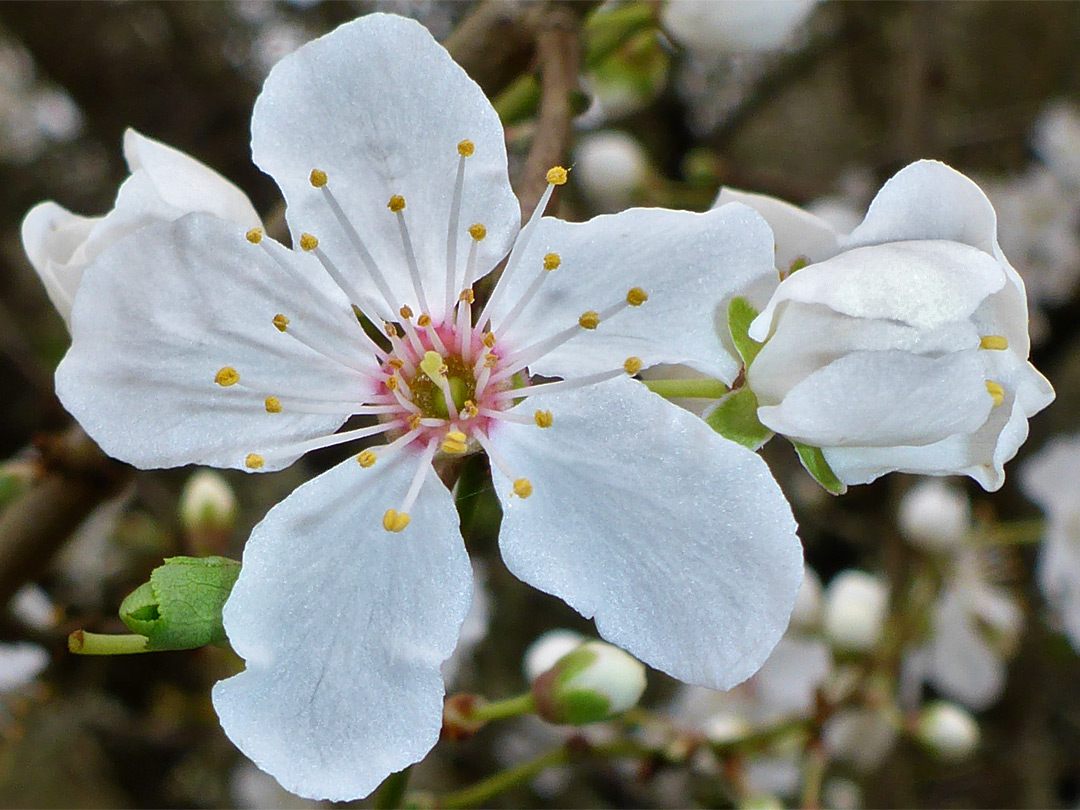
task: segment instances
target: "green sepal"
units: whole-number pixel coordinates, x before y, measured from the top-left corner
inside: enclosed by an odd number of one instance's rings
[[[736,348],[743,362],[744,368],[748,369],[760,351],[764,344],[758,342],[749,337],[748,331],[752,322],[759,314],[758,310],[746,299],[742,297],[734,297],[728,305],[728,319],[729,331]]]
[[[572,685],[573,679],[595,662],[597,655],[595,651],[580,647],[563,656],[550,672],[553,679],[550,685],[550,694],[542,702],[547,712],[541,711],[541,715],[551,722],[570,725],[584,725],[610,719],[610,703],[606,696],[591,690],[575,689]]]
[[[705,420],[716,432],[728,439],[755,451],[771,439],[774,433],[760,422],[757,415],[758,401],[753,391],[746,387],[742,387],[725,395],[720,401],[718,406]]]
[[[223,643],[226,638],[220,613],[240,572],[240,562],[220,557],[193,558],[187,557],[171,557],[152,572],[150,579],[126,597],[119,608],[120,618],[131,631],[149,639],[148,651],[192,649],[206,645]]]
[[[822,452],[821,448],[792,441],[803,466],[818,483],[827,491],[834,495],[840,495],[846,493],[847,485],[840,481],[828,464]]]

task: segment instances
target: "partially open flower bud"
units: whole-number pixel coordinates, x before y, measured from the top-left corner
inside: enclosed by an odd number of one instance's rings
[[[579,725],[606,720],[623,713],[637,704],[646,686],[645,666],[622,650],[600,641],[587,641],[558,660],[554,666],[535,680],[532,689],[538,715],[551,723]]]
[[[859,571],[849,570],[839,574],[830,582],[825,594],[824,623],[825,634],[837,649],[855,652],[865,652],[876,646],[880,640],[888,605],[888,592],[885,584],[875,577]]]
[[[979,743],[980,735],[979,727],[971,714],[957,704],[945,701],[936,701],[924,708],[916,724],[915,733],[916,738],[933,753],[943,759],[957,760],[967,757],[975,750]]]

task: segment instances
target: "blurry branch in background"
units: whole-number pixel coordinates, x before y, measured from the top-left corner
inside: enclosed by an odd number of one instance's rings
[[[77,425],[60,433],[48,435],[40,441],[42,475],[31,487],[9,503],[0,515],[0,605],[5,605],[22,585],[40,575],[50,560],[80,524],[102,502],[119,491],[131,475],[130,470],[104,455]]]

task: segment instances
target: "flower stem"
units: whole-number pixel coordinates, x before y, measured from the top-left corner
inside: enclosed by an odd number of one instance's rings
[[[698,398],[717,399],[728,393],[730,389],[719,380],[709,379],[660,379],[656,380],[642,380],[647,388],[665,398]]]
[[[377,791],[374,802],[375,810],[395,810],[403,806],[403,801],[413,766],[409,766],[387,777]]]
[[[976,531],[976,541],[988,545],[1017,545],[1038,543],[1042,540],[1045,532],[1045,522],[1041,519],[1032,519],[997,523],[984,529]]]
[[[68,641],[68,648],[72,653],[84,655],[119,655],[147,652],[149,640],[146,636],[131,634],[99,634],[79,630],[70,634]]]
[[[535,701],[530,691],[517,696],[482,704],[473,709],[470,715],[470,719],[482,722],[486,722],[520,716],[531,713],[535,710]]]

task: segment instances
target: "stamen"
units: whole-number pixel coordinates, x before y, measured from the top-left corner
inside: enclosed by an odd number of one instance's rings
[[[553,422],[553,416],[550,410],[537,410],[534,415],[534,420],[536,425],[541,428],[548,428],[552,426]]]
[[[265,461],[262,455],[251,453],[245,457],[245,466],[250,469],[255,470],[263,468]]]
[[[399,419],[375,425],[314,438],[289,444],[268,452],[261,458],[274,459],[303,454],[315,450],[338,445],[403,427],[403,421]]]
[[[988,392],[993,397],[993,406],[995,407],[999,406],[1004,402],[1005,390],[1002,385],[994,381],[987,380],[985,384]]]
[[[1006,350],[1010,347],[1007,338],[1001,335],[989,335],[980,338],[980,348],[988,350]]]
[[[460,156],[463,157],[469,157],[473,155],[475,150],[475,145],[471,140],[465,139],[458,143],[457,149]]]
[[[285,332],[290,321],[288,317],[281,313],[275,315],[272,321],[275,327],[281,332]]]
[[[471,321],[473,297],[472,286],[478,248],[478,243],[486,237],[486,227],[481,223],[475,223],[468,230],[473,241],[470,245],[462,286],[462,290],[457,307],[456,329],[458,338],[458,350],[465,362],[469,362],[471,354]]]
[[[408,525],[410,521],[410,517],[407,513],[401,514],[393,509],[388,509],[384,514],[382,523],[385,530],[397,533],[403,531]]]
[[[298,329],[292,321],[282,316],[283,322],[276,315],[273,320],[274,326],[281,332],[293,338],[313,351],[345,368],[358,372],[374,380],[379,372],[370,365],[366,365],[355,357],[339,352],[334,348],[325,345],[320,341],[306,333],[302,328]]]
[[[648,295],[641,287],[634,287],[629,290],[624,300],[611,305],[603,310],[598,314],[600,322],[606,321],[615,315],[628,307],[638,307],[648,300]]]
[[[245,236],[248,241],[253,244],[259,244],[263,237],[263,232],[262,228],[257,227],[251,229],[246,232]]]
[[[533,488],[530,481],[525,478],[519,478],[513,481],[513,493],[523,499],[527,498],[533,493]]]
[[[479,318],[476,323],[476,329],[480,330],[485,326],[491,312],[504,294],[507,287],[507,280],[515,270],[549,202],[555,186],[566,182],[566,170],[558,166],[548,172],[548,186],[526,224],[518,234],[505,268]],[[555,170],[561,168],[561,174]],[[561,181],[556,183],[551,180]]]
[[[463,405],[461,415],[463,419],[472,419],[477,417],[479,410],[473,400],[466,400]]]
[[[532,300],[549,274],[560,266],[561,260],[557,253],[549,253],[544,257],[543,268],[535,277],[530,285],[493,334],[497,337],[503,337],[507,330],[520,315]]]
[[[508,463],[495,450],[491,443],[481,430],[473,433],[473,438],[479,443],[486,453],[491,464],[497,468],[508,480],[515,481],[518,477]]]
[[[370,320],[372,319],[369,311],[377,312],[377,308],[373,307],[371,300],[352,284],[349,280],[319,246],[318,240],[315,240],[311,247],[305,249],[314,254],[332,280],[351,302],[360,308],[361,312]],[[304,239],[305,235],[301,237],[302,246]]]
[[[538,359],[544,356],[557,347],[567,342],[581,333],[583,326],[578,323],[559,332],[546,339],[530,345],[508,355],[503,361],[503,368],[493,376],[493,381],[497,382],[508,378]]]
[[[483,335],[482,342],[486,348],[491,349],[496,345],[497,339],[495,335],[490,332],[488,332]]]
[[[316,188],[322,188],[328,183],[328,177],[325,171],[317,169],[312,169],[309,178],[311,185]]]
[[[384,300],[387,307],[386,314],[392,313],[394,309],[394,297],[383,275],[355,229],[327,184],[320,188],[325,200],[353,248],[358,254]]]
[[[279,398],[275,396],[269,396],[265,398],[264,403],[266,412],[273,414],[282,412],[282,406]]]
[[[600,317],[598,313],[594,311],[587,311],[579,317],[578,323],[581,328],[588,330],[592,330],[596,329],[600,322]]]
[[[418,355],[423,355],[425,349],[418,334],[410,321],[413,313],[409,307],[404,306],[401,308],[402,322],[407,337],[412,347]],[[404,315],[408,311],[408,318]]]
[[[629,357],[624,363],[624,371],[631,376],[636,375],[641,369],[643,364],[640,358],[636,357]]]
[[[454,189],[451,201],[447,238],[446,271],[446,277],[444,319],[452,313],[454,304],[454,295],[456,290],[457,272],[457,245],[461,205],[465,172],[465,160],[473,153],[474,147],[471,141],[461,141],[458,146],[459,159]]]
[[[533,418],[523,414],[487,408],[481,408],[478,412],[486,417],[502,421],[526,425],[533,425]]]
[[[395,382],[395,387],[391,389],[394,396],[400,406],[414,414],[419,414],[420,408],[402,393],[401,389],[396,382],[400,379],[396,376],[387,381],[388,388],[391,380]],[[405,390],[410,391],[411,395],[411,390],[406,387]]]
[[[557,186],[565,184],[568,178],[568,170],[560,166],[556,166],[547,171],[546,177],[547,182],[553,186]]]
[[[501,400],[540,396],[583,387],[603,382],[629,373],[636,373],[640,368],[640,361],[632,357],[622,368],[599,373],[542,384],[493,392],[491,397]],[[635,371],[631,372],[630,368],[635,366],[630,360],[636,360],[638,364]]]
[[[214,382],[223,387],[229,387],[234,385],[241,379],[236,369],[230,366],[222,367],[215,375]]]
[[[376,454],[370,450],[366,450],[357,455],[357,460],[362,468],[369,468],[374,465],[377,460]]]
[[[432,344],[439,353],[445,356],[449,353],[446,348],[437,331],[433,325],[432,320],[427,314],[422,314],[418,320],[418,325],[424,328],[427,335]]]
[[[418,467],[401,507],[397,510],[390,509],[384,514],[383,525],[388,531],[401,532],[408,524],[410,519],[408,512],[416,500],[427,476],[432,470],[431,462],[438,446],[438,439],[432,438],[428,443],[419,461]]]
[[[467,435],[459,431],[450,431],[445,436],[441,448],[442,452],[451,455],[457,455],[464,454],[467,450]]]
[[[408,231],[403,212],[406,206],[404,198],[400,195],[393,195],[388,204],[388,208],[396,214],[407,265],[410,273],[414,289],[420,309],[425,312],[430,311],[424,292],[417,260],[411,239]]]

